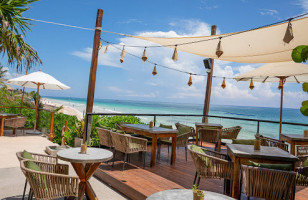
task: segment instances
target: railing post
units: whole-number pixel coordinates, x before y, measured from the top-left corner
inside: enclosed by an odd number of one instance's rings
[[[154,115],[154,126],[156,126],[156,115]]]
[[[56,113],[52,112],[51,112],[50,127],[50,134],[47,136],[49,136],[49,140],[52,141],[53,141],[53,139],[55,136],[54,132],[53,134],[54,124],[54,114]]]
[[[259,133],[260,123],[260,121],[257,121],[257,133]]]

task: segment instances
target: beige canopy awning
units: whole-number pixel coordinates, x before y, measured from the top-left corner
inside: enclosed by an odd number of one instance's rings
[[[240,81],[250,81],[251,79],[255,82],[279,82],[279,81],[281,77],[285,77],[285,81],[288,82],[298,82],[296,83],[308,82],[308,65],[304,64],[296,63],[292,61],[290,62],[272,63],[266,64],[256,69],[238,76],[234,77],[235,80]]]
[[[141,39],[153,42],[168,47],[173,48],[177,45],[177,50],[190,53],[209,58],[242,63],[262,63],[283,62],[292,61],[291,54],[292,50],[299,45],[308,45],[308,17],[291,21],[294,38],[288,44],[283,41],[288,25],[288,22],[283,23],[241,33],[239,34],[232,33],[213,36],[187,37],[168,38],[154,37],[149,37],[126,35],[127,36]],[[219,40],[217,38],[232,34],[236,34],[229,37],[225,37],[221,39],[221,46],[224,54],[218,58],[216,54],[216,50]],[[179,45],[185,43],[189,43],[191,44]]]

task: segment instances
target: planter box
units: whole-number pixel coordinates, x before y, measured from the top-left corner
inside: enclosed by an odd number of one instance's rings
[[[47,146],[45,150],[47,154],[54,156],[57,156],[57,152],[60,150],[71,148],[70,147],[66,145],[64,146]]]
[[[83,139],[81,138],[75,137],[74,142],[74,147],[81,147],[82,142],[83,144]]]

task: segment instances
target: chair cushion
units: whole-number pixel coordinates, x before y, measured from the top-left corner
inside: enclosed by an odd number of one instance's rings
[[[166,125],[161,123],[159,127],[163,128],[172,129],[172,125]]]
[[[27,168],[33,170],[42,172],[40,171],[42,171],[40,167],[35,163],[31,161],[27,162]]]
[[[32,154],[25,150],[24,150],[22,154],[22,157],[29,160],[34,160],[34,157],[33,159]]]
[[[303,167],[308,167],[308,157],[303,163]]]
[[[292,168],[292,164],[274,164],[260,163],[252,162],[254,161],[249,161],[250,165],[253,166],[262,168],[273,169],[288,171],[291,171]]]
[[[191,131],[191,127],[184,126],[180,126],[176,129],[178,130],[178,135],[181,135]]]
[[[250,145],[254,145],[254,139],[232,139],[232,144],[237,144]]]
[[[192,150],[198,153],[205,154],[205,153],[202,149],[201,147],[194,145],[192,145],[191,148]]]

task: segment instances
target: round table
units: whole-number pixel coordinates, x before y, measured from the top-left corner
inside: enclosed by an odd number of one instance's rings
[[[175,189],[171,190],[167,190],[155,193],[148,197],[146,200],[193,200],[193,190],[189,189]],[[221,194],[213,192],[207,191],[203,191],[205,195],[204,199],[207,200],[234,200],[234,199],[228,196]]]
[[[71,162],[72,165],[78,176],[80,180],[79,186],[78,197],[79,200],[83,199],[85,193],[89,199],[97,199],[96,195],[93,190],[89,182],[89,180],[101,163],[109,160],[113,158],[113,153],[110,151],[102,149],[96,148],[87,148],[87,153],[85,154],[81,154],[80,151],[80,147],[76,148],[72,148],[58,151],[57,156],[60,159],[66,161]]]

